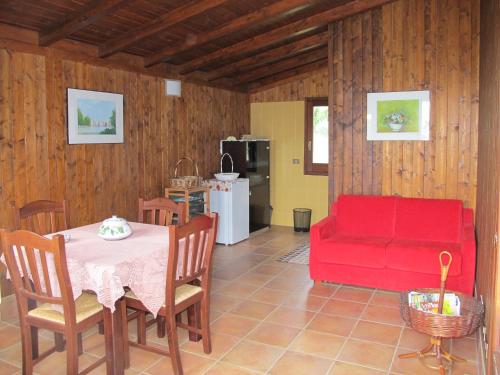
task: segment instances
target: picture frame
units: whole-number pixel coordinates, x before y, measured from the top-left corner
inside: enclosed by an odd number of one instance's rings
[[[68,144],[90,144],[113,143],[124,143],[123,114],[123,94],[67,88],[67,110]]]
[[[377,141],[378,140],[408,140],[425,141],[429,140],[430,120],[430,95],[429,91],[403,91],[399,92],[389,92],[367,93],[367,140]]]

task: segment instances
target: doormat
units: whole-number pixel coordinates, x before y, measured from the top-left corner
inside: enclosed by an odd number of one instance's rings
[[[299,246],[293,250],[282,256],[277,259],[278,261],[292,263],[303,264],[308,265],[309,263],[310,243],[306,243]]]

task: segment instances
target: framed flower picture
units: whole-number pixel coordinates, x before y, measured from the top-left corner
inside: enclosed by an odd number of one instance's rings
[[[430,98],[429,91],[407,91],[403,92],[367,93],[367,140],[429,140],[430,104]]]
[[[123,120],[123,95],[114,93],[92,91],[75,89],[69,88],[67,92],[68,106],[68,144],[75,144],[117,143],[123,143],[124,139]]]

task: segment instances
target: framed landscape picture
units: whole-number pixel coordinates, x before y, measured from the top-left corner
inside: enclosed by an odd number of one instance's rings
[[[407,91],[403,92],[367,93],[367,140],[429,140],[430,102],[430,98],[429,91]]]
[[[68,104],[68,144],[75,144],[117,143],[123,143],[124,138],[123,123],[123,95],[120,94],[74,89],[69,88],[67,92]]]

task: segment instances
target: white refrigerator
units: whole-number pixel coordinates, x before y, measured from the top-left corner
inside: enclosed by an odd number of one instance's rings
[[[218,212],[219,220],[216,242],[228,245],[237,243],[249,237],[249,179],[240,178],[233,181],[225,181],[209,180],[210,192],[210,208],[211,212]]]

